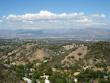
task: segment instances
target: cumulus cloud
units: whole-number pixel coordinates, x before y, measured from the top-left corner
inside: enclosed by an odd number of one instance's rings
[[[104,28],[109,26],[109,20],[107,20],[106,15],[102,14],[98,14],[86,15],[86,14],[82,12],[78,13],[54,13],[47,11],[41,11],[38,13],[33,13],[35,14],[30,13],[22,15],[17,15],[11,14],[7,16],[3,16],[1,20],[0,18],[0,24],[1,22],[3,23],[1,24],[0,25],[0,28],[7,27],[5,28],[20,29],[36,29],[51,28],[81,28],[96,27]]]

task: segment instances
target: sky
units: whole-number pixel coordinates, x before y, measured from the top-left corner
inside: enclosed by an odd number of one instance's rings
[[[110,26],[110,0],[0,0],[0,29],[35,29],[52,28],[95,28],[109,28]]]

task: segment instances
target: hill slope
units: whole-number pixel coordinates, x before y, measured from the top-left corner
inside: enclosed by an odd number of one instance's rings
[[[0,64],[0,83],[24,83],[22,82],[21,82],[20,78],[15,74],[17,73],[13,71],[8,68],[2,64]]]

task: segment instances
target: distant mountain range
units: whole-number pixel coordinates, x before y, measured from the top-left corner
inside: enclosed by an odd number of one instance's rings
[[[40,30],[27,29],[11,30],[0,30],[0,38],[17,38],[26,39],[30,39],[45,38],[68,38],[79,39],[88,40],[92,40],[96,39],[97,40],[106,40],[110,39],[110,29],[94,28],[77,29],[72,29],[68,28],[69,29],[38,29]]]

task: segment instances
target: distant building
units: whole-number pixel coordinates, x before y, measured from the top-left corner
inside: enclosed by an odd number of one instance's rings
[[[27,83],[32,83],[32,80],[28,79],[30,78],[23,77],[22,79]]]
[[[45,83],[50,83],[50,81],[48,79],[49,75],[45,75],[45,72],[43,76],[41,76],[41,78],[45,78]]]

